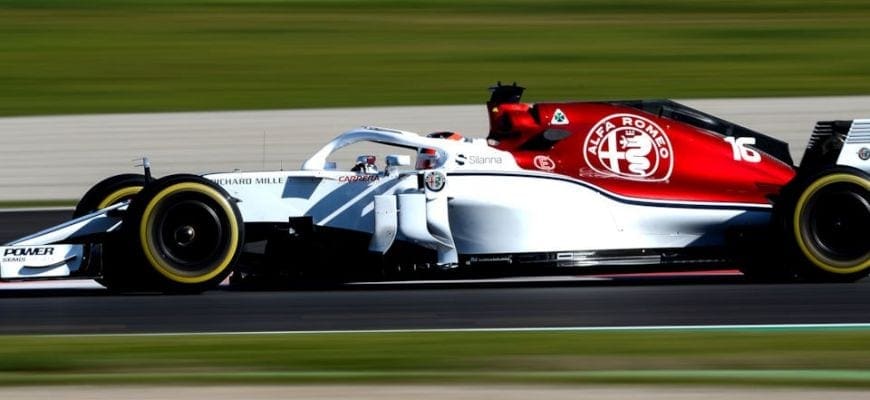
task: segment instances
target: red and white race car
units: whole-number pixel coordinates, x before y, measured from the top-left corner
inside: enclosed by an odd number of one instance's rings
[[[707,269],[721,265],[739,266],[750,278],[820,281],[853,281],[870,273],[870,245],[865,231],[870,224],[870,120],[818,122],[799,168],[793,165],[786,143],[671,101],[569,102],[522,104],[523,87],[498,85],[487,104],[491,128],[487,139],[470,139],[444,132],[423,136],[399,130],[367,127],[344,133],[316,152],[298,171],[235,172],[151,178],[146,164],[146,173],[118,175],[96,184],[79,202],[74,220],[1,246],[0,280],[91,277],[116,290],[202,291],[216,285],[232,272],[237,281],[368,279],[419,276],[427,271],[448,276],[568,273]],[[351,168],[338,168],[335,156],[356,146],[364,149]],[[382,166],[367,146],[374,144],[387,152]]]

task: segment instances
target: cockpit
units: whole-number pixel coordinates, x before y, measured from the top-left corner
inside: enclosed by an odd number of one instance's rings
[[[325,170],[343,170],[347,168],[352,172],[363,174],[377,174],[381,172],[394,172],[402,170],[410,170],[409,166],[414,165],[414,169],[419,170],[433,169],[443,166],[447,158],[447,154],[435,146],[429,147],[422,145],[412,147],[405,143],[390,142],[379,140],[356,140],[345,143],[338,143],[333,150],[327,157],[323,165]],[[468,142],[466,138],[455,132],[434,132],[425,136],[425,138],[461,142]]]
[[[434,169],[446,167],[453,169],[513,169],[517,167],[512,155],[486,145],[484,140],[470,140],[455,132],[437,132],[424,136],[409,132],[383,128],[366,127],[345,133],[328,143],[303,164],[302,170],[319,170],[350,171],[360,174],[390,174],[395,172]]]

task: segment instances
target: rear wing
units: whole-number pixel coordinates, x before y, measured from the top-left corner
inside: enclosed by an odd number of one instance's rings
[[[834,165],[850,166],[870,173],[870,119],[857,119],[855,120],[822,121],[817,122],[801,161],[800,168],[801,172],[809,172]]]

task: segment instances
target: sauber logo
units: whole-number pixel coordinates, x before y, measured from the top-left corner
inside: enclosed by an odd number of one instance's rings
[[[663,181],[670,177],[673,167],[673,149],[665,131],[653,121],[641,116],[630,114],[614,114],[604,118],[593,126],[586,138],[583,151],[586,162],[593,170],[601,174],[635,180],[652,181]]]
[[[556,165],[554,161],[549,156],[543,155],[538,155],[534,157],[533,162],[534,165],[537,169],[545,171],[551,171],[555,169]]]

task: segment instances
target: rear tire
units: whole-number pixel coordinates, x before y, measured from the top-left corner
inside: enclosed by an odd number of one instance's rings
[[[787,212],[783,212],[784,235],[789,246],[799,276],[809,281],[826,282],[852,282],[867,276],[870,271],[870,241],[866,232],[870,224],[870,178],[865,172],[849,167],[835,167],[797,181],[787,197],[786,208]]]

